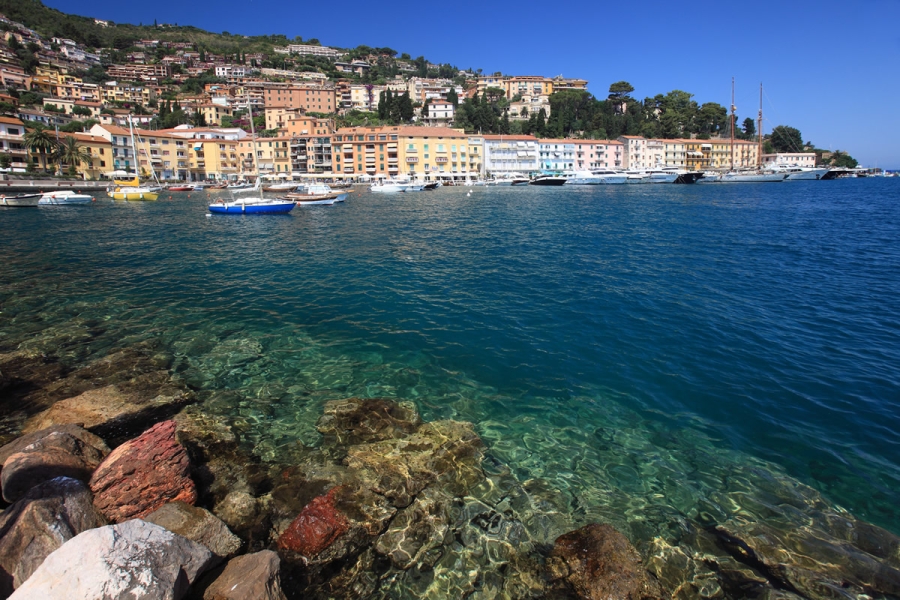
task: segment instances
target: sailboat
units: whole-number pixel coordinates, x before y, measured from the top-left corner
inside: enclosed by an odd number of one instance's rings
[[[132,149],[135,160],[135,174],[132,180],[124,181],[114,180],[114,187],[106,193],[115,200],[136,201],[154,201],[158,199],[158,192],[146,186],[141,186],[137,175],[138,155],[135,142],[133,124],[129,117],[129,130]]]
[[[283,214],[288,213],[296,206],[296,202],[288,199],[267,199],[263,198],[256,145],[255,128],[253,122],[252,107],[248,96],[247,100],[251,127],[251,152],[253,156],[256,175],[255,187],[232,191],[235,193],[259,191],[259,199],[248,198],[234,199],[230,201],[220,198],[208,205],[209,213],[220,214]]]
[[[731,163],[729,172],[718,174],[705,174],[699,181],[705,183],[745,183],[782,182],[787,178],[787,174],[783,173],[763,172],[759,170],[762,158],[762,85],[760,85],[760,106],[758,120],[758,137],[757,170],[753,171],[736,171],[734,165],[734,136],[736,107],[734,103],[734,77],[732,80],[731,125],[731,138],[730,147]]]

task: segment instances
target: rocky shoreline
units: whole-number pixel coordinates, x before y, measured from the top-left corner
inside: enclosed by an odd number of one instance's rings
[[[169,372],[170,357],[147,343],[117,351],[75,370],[36,350],[0,354],[0,460],[0,488],[5,506],[0,518],[0,598],[188,598],[204,600],[314,598],[687,598],[900,598],[900,538],[829,505],[815,491],[802,485],[776,482],[752,498],[768,516],[764,522],[725,505],[707,508],[701,520],[678,515],[653,537],[632,540],[609,524],[588,522],[574,514],[560,492],[542,480],[519,481],[508,467],[495,459],[471,423],[449,420],[423,422],[414,403],[388,398],[350,398],[326,402],[318,422],[319,445],[290,447],[277,465],[259,460],[230,421],[204,410],[203,399]]]

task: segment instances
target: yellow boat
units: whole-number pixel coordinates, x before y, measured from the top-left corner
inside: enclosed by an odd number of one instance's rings
[[[116,200],[135,201],[143,200],[148,201],[158,200],[158,193],[145,186],[141,186],[138,177],[131,180],[113,180],[115,187],[107,192],[109,196]]]
[[[106,193],[115,200],[136,201],[142,200],[145,201],[154,201],[158,199],[158,193],[146,187],[140,187],[124,186],[117,187]]]

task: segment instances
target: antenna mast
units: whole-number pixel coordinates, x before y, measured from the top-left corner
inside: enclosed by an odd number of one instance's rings
[[[760,106],[758,116],[758,155],[757,168],[761,167],[762,163],[762,144],[763,122],[763,114],[762,110],[763,98],[763,87],[761,82],[760,87]]]
[[[731,129],[730,152],[730,170],[734,172],[734,139],[735,117],[735,112],[736,108],[734,102],[734,76],[732,80],[731,114],[731,124],[730,131]]]

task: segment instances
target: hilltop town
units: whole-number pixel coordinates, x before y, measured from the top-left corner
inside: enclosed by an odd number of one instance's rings
[[[485,74],[398,53],[389,48],[338,49],[275,35],[262,40],[221,33],[223,53],[213,42],[172,25],[131,28],[129,36],[118,33],[118,25],[95,19],[86,27],[45,23],[59,13],[34,3],[43,12],[31,18],[53,31],[71,31],[79,40],[43,33],[0,15],[0,88],[0,169],[10,172],[60,171],[86,179],[97,179],[114,172],[139,174],[164,180],[236,180],[259,175],[282,179],[313,174],[355,178],[406,175],[418,178],[466,179],[500,173],[600,169],[644,169],[664,166],[698,170],[748,166],[775,161],[810,165],[857,166],[846,153],[817,150],[795,128],[779,126],[759,145],[754,120],[735,123],[735,142],[730,142],[732,121],[724,107],[712,101],[699,105],[690,94],[677,90],[640,101],[632,98],[633,86],[623,81],[610,84],[608,97],[598,101],[588,91],[588,80],[558,76]],[[115,31],[106,42],[95,32]],[[159,36],[134,38],[135,34],[149,32]]]

